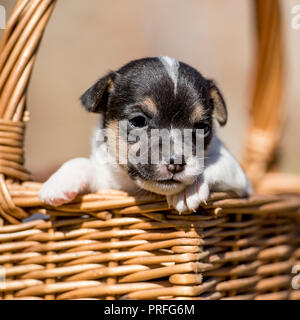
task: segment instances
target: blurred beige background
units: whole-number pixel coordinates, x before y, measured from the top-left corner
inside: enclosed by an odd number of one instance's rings
[[[118,68],[129,60],[147,56],[168,55],[188,63],[195,67],[206,76],[216,80],[224,94],[229,110],[229,121],[227,127],[221,130],[220,135],[235,155],[241,158],[247,125],[247,110],[249,95],[251,69],[254,62],[255,39],[252,0],[213,0],[163,0],[117,0],[113,1],[105,0],[59,0],[51,18],[44,36],[29,88],[28,107],[31,113],[31,119],[26,131],[26,165],[33,173],[36,179],[43,180],[60,165],[73,157],[89,155],[91,135],[93,128],[97,123],[97,114],[87,114],[79,104],[79,96],[98,78],[109,70]],[[281,0],[286,54],[286,92],[283,101],[286,112],[286,124],[282,140],[282,170],[288,172],[300,172],[300,153],[299,144],[300,128],[298,124],[300,112],[299,106],[300,96],[299,84],[300,76],[300,30],[293,30],[290,23],[292,18],[291,9],[293,5],[300,4],[300,0]],[[11,0],[0,0],[0,4],[4,5],[9,16],[15,1]]]

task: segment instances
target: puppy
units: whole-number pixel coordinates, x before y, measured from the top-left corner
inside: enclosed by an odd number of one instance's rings
[[[211,191],[232,191],[243,197],[251,193],[251,185],[239,164],[217,136],[216,129],[218,125],[224,126],[227,121],[227,109],[222,95],[214,82],[203,77],[197,70],[186,64],[169,57],[163,56],[132,61],[115,72],[110,72],[98,81],[81,96],[81,102],[87,111],[100,114],[100,123],[94,133],[90,158],[78,158],[67,162],[44,183],[39,194],[41,200],[53,206],[57,206],[70,201],[79,194],[93,192],[102,189],[119,189],[136,194],[142,190],[167,196],[167,202],[180,212],[195,210],[207,200]],[[162,149],[166,143],[169,148]]]

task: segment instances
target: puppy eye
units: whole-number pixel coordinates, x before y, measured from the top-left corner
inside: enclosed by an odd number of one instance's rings
[[[210,126],[208,124],[202,123],[199,123],[195,124],[195,128],[197,129],[200,129],[204,131],[204,135],[207,135],[210,131]]]
[[[129,121],[134,127],[141,128],[146,126],[147,124],[147,119],[143,116],[139,115],[141,116],[137,116],[129,120]]]

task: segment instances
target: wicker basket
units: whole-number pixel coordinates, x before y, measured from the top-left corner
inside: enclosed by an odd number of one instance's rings
[[[122,192],[112,190],[77,197],[72,203],[55,208],[43,205],[38,198],[40,183],[30,182],[30,174],[23,166],[23,132],[29,115],[26,109],[26,90],[42,34],[55,4],[54,0],[18,0],[3,36],[0,47],[0,266],[6,281],[0,283],[0,299],[236,299],[300,299],[300,291],[292,288],[293,278],[292,268],[300,263],[300,218],[299,178],[268,172],[275,156],[280,130],[280,102],[283,64],[281,40],[279,8],[278,3],[272,0],[256,0],[256,20],[258,35],[258,60],[251,105],[251,120],[248,138],[245,166],[259,191],[270,191],[270,183],[280,195],[256,195],[246,199],[235,198],[231,195],[220,193],[213,194],[207,204],[194,213],[179,215],[167,205],[163,197],[133,197]],[[21,222],[38,212],[50,218]],[[283,190],[290,193],[284,195]]]

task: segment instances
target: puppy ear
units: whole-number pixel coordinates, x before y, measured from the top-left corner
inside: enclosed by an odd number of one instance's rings
[[[101,78],[81,96],[80,99],[82,104],[88,112],[92,112],[99,113],[104,111],[107,104],[110,93],[113,91],[114,87],[115,72],[111,72],[105,76]]]
[[[213,115],[217,120],[221,126],[225,125],[227,121],[227,108],[223,97],[220,91],[212,80],[209,80],[209,90],[210,98],[212,102],[213,106]]]

